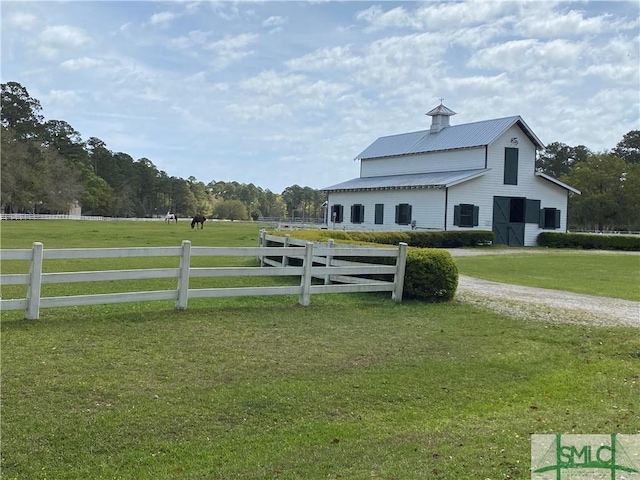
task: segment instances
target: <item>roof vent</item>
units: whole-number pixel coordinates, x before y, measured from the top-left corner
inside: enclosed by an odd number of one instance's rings
[[[432,117],[432,123],[430,129],[431,134],[437,133],[446,127],[450,125],[449,117],[454,115],[457,113],[442,104],[442,98],[440,105],[425,114]]]

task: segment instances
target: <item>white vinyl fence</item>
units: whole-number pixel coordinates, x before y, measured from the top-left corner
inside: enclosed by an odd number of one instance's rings
[[[400,244],[399,248],[364,248],[307,243],[303,246],[287,247],[285,256],[283,247],[269,247],[261,245],[257,247],[192,247],[190,241],[185,240],[180,247],[87,248],[81,249],[45,249],[41,242],[34,242],[31,249],[12,249],[0,250],[2,262],[14,260],[30,261],[29,274],[0,274],[0,285],[27,285],[26,299],[0,299],[0,310],[25,310],[25,319],[39,319],[39,308],[166,300],[174,300],[176,309],[187,309],[188,298],[202,298],[268,295],[298,295],[300,305],[309,306],[311,294],[328,293],[390,291],[395,301],[401,302],[406,260],[406,244]],[[178,268],[43,273],[43,261],[51,259],[74,259],[140,257],[165,257],[180,256],[180,263]],[[164,290],[48,297],[41,297],[41,285],[63,283],[154,279],[159,278],[177,278],[177,289]],[[232,287],[189,289],[189,279],[197,277],[236,277],[241,276],[301,276],[300,286]],[[255,257],[262,259],[260,267],[233,267],[199,268],[191,267],[191,258],[195,256]],[[396,259],[395,265],[366,264],[362,263],[350,266],[334,266],[330,259],[336,255],[354,257],[392,257]],[[351,275],[393,275],[394,281],[386,282],[358,278],[357,282],[331,285],[328,280],[322,285],[312,285],[312,278],[328,278],[334,274],[349,279]],[[282,256],[281,266],[266,266],[270,258]],[[291,258],[302,259],[302,265],[289,267],[286,260]],[[261,243],[266,235],[261,232]]]

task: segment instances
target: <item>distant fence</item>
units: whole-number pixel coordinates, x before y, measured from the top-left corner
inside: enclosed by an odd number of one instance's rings
[[[13,214],[0,213],[0,220],[77,220],[100,221],[164,221],[165,217],[141,218],[110,217],[106,216],[88,216],[80,215],[58,214],[31,214],[11,213]]]
[[[14,260],[30,261],[29,274],[0,274],[0,285],[27,285],[26,299],[0,299],[0,309],[4,311],[25,309],[25,319],[38,319],[40,308],[136,302],[162,300],[175,300],[175,309],[187,309],[188,298],[205,298],[268,295],[299,295],[298,303],[304,306],[310,305],[310,294],[330,293],[390,291],[395,301],[401,302],[406,260],[406,244],[401,244],[399,248],[367,248],[319,245],[308,242],[304,246],[270,247],[192,247],[190,241],[185,240],[180,247],[151,247],[64,249],[45,249],[42,243],[34,242],[31,249],[10,249],[0,250],[2,262]],[[143,257],[165,257],[180,256],[180,263],[178,268],[43,273],[43,261],[51,259],[69,259]],[[160,278],[177,278],[177,288],[173,290],[163,290],[49,297],[41,297],[41,285],[49,284],[155,279]],[[241,276],[301,276],[300,286],[241,287],[211,288],[189,289],[189,279],[197,277],[236,277]],[[256,257],[262,259],[260,267],[233,267],[195,268],[190,265],[192,256]],[[312,278],[326,278],[333,275],[365,275],[392,274],[394,282],[366,281],[336,285],[312,285]],[[337,255],[344,256],[391,257],[396,258],[396,265],[362,264],[350,266],[334,266],[330,258]],[[268,257],[282,256],[281,267],[266,266]],[[298,266],[287,265],[287,258],[302,259],[302,264]],[[265,235],[261,232],[261,243]]]

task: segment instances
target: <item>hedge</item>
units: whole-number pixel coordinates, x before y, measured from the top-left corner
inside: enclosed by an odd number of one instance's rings
[[[458,269],[449,252],[436,249],[421,249],[412,249],[408,250],[405,276],[403,298],[432,302],[439,302],[453,300],[458,284]]]
[[[330,230],[301,230],[295,232],[295,236],[300,239],[318,241],[326,241],[331,238],[337,241],[351,240],[351,241],[392,245],[397,245],[401,242],[407,243],[409,246],[423,248],[447,248],[488,245],[494,241],[494,232],[485,230],[467,231],[380,231],[375,232]],[[294,232],[286,232],[293,236]]]
[[[640,251],[640,236],[620,235],[592,234],[566,233],[544,232],[538,235],[537,240],[538,245],[554,248],[598,249],[606,250]]]

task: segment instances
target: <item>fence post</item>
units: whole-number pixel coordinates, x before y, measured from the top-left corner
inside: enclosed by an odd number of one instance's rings
[[[41,292],[42,269],[43,257],[43,244],[40,242],[33,242],[32,247],[32,256],[29,275],[29,284],[26,297],[27,301],[27,308],[25,312],[25,319],[32,320],[37,320],[39,317],[39,312]]]
[[[259,235],[258,243],[258,247],[265,247],[266,245],[266,229],[261,229]],[[258,256],[258,258],[260,262],[260,267],[264,267],[264,257],[262,253],[260,252]]]
[[[284,239],[283,248],[287,248],[290,244],[290,235],[286,234]],[[289,259],[286,255],[282,255],[282,266],[284,267],[288,266],[289,260]]]
[[[191,242],[187,240],[183,240],[181,245],[182,249],[181,253],[180,262],[178,282],[178,297],[176,301],[175,308],[178,309],[183,310],[187,308],[189,282],[190,254]]]
[[[333,254],[328,253],[326,257],[325,267],[330,267],[332,263]],[[327,247],[330,249],[334,248],[335,244],[334,240],[333,239],[329,239],[327,243]],[[330,274],[326,274],[324,280],[324,284],[327,285],[331,283]]]
[[[311,270],[313,262],[313,248],[314,244],[311,242],[307,242],[306,244],[304,261],[303,268],[303,274],[301,280],[301,284],[302,290],[299,299],[299,304],[303,306],[308,306],[310,302]]]
[[[404,281],[406,265],[407,243],[401,242],[399,244],[399,249],[396,267],[396,272],[394,278],[394,290],[392,294],[392,299],[397,302],[401,302],[402,300]]]

